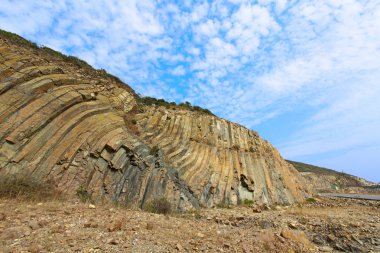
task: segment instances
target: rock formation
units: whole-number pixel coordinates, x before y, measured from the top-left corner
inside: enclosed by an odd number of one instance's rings
[[[275,148],[259,137],[257,133],[237,124],[207,114],[180,109],[175,110],[157,106],[145,106],[137,103],[137,97],[131,88],[106,75],[101,71],[79,66],[73,62],[65,61],[53,53],[35,47],[23,45],[1,35],[0,45],[0,176],[5,178],[13,176],[53,182],[58,189],[74,194],[80,189],[99,199],[109,199],[135,206],[142,207],[153,198],[164,196],[178,209],[205,207],[229,204],[235,205],[246,200],[268,203],[278,203],[285,204],[303,200],[306,188],[299,174],[293,167],[283,160]]]

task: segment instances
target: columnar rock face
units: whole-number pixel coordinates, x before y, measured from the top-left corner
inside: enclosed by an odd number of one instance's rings
[[[167,110],[163,108],[146,108],[144,112],[136,116],[142,139],[151,145],[156,145],[162,151],[165,162],[178,171],[179,177],[184,180],[202,205],[209,206],[220,204],[237,204],[241,201],[248,200],[267,203],[290,203],[302,199],[302,180],[292,166],[283,160],[277,151],[268,142],[261,139],[257,133],[237,124],[212,116],[189,111]]]
[[[0,39],[0,177],[15,176],[53,182],[57,188],[72,194],[83,188],[96,198],[104,198],[142,207],[152,198],[164,196],[178,209],[206,207],[222,204],[235,204],[246,199],[269,203],[292,203],[303,199],[306,187],[301,178],[292,166],[285,162],[274,148],[255,133],[239,125],[209,115],[182,110],[167,110],[162,107],[137,105],[134,93],[128,86],[119,84],[115,80],[99,75],[96,70],[86,70],[61,60],[53,55],[42,54],[39,49],[17,46],[4,38]]]

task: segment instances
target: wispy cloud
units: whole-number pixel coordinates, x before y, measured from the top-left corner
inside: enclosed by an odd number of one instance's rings
[[[141,94],[162,97],[171,100],[185,100],[211,109],[218,115],[262,131],[280,150],[286,157],[323,163],[339,166],[339,162],[357,174],[368,175],[347,164],[347,154],[357,154],[352,160],[360,160],[363,149],[380,150],[380,136],[377,130],[380,126],[380,88],[380,4],[376,1],[345,0],[340,1],[316,0],[260,0],[255,2],[242,0],[173,3],[168,1],[138,0],[124,1],[15,1],[2,0],[0,12],[0,23],[2,28],[10,30],[37,42],[80,57],[121,77]],[[298,122],[291,130],[284,115],[289,115]],[[266,132],[264,126],[268,122],[275,126],[271,132]],[[274,130],[284,134],[282,139],[275,138]],[[380,168],[380,163],[376,161],[367,166]],[[309,113],[299,113],[301,107]]]

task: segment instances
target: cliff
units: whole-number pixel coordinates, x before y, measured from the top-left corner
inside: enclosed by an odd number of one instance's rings
[[[67,57],[46,48],[40,48],[17,37],[1,33],[0,40],[0,173],[1,178],[20,177],[53,183],[55,187],[69,194],[84,192],[96,199],[109,199],[133,206],[142,207],[152,199],[164,196],[178,209],[185,209],[230,204],[235,205],[242,201],[251,200],[257,202],[287,204],[303,200],[307,190],[303,179],[293,167],[282,159],[278,151],[254,132],[234,123],[203,113],[177,108],[168,109],[160,106],[148,106],[137,103],[137,97],[132,89],[104,71],[95,70],[78,59]]]

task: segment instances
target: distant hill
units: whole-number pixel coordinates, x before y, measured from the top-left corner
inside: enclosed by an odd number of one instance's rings
[[[300,162],[293,161],[289,160],[285,160],[294,166],[299,172],[311,172],[325,174],[343,174],[350,175],[343,172],[338,172],[334,170],[326,168],[313,165]]]
[[[317,192],[334,191],[357,191],[357,189],[354,190],[353,188],[364,188],[367,190],[373,188],[377,188],[377,185],[374,183],[359,177],[348,174],[343,172],[339,172],[334,170],[305,163],[288,160],[285,160],[289,163],[294,166],[313,187]]]

